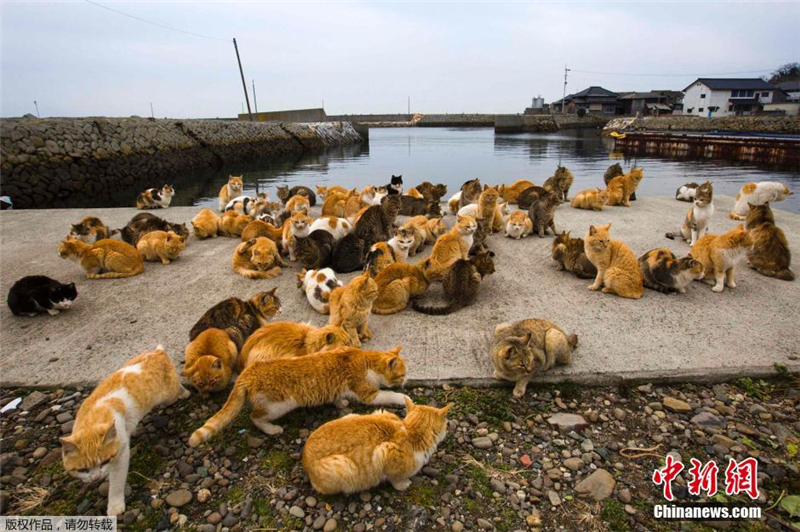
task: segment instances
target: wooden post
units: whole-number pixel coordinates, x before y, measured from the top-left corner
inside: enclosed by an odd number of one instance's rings
[[[233,42],[235,49],[242,82],[249,119],[251,122],[253,119],[250,104],[248,96],[247,89],[240,58],[238,48],[237,42],[235,38],[233,38]]]

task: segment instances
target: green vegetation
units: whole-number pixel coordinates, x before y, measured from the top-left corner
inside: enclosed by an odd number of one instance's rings
[[[609,529],[618,532],[630,531],[628,517],[624,510],[622,505],[618,500],[609,498],[604,501],[601,509],[600,516],[603,522],[607,524]]]
[[[289,452],[274,449],[269,451],[261,462],[261,468],[271,470],[279,474],[288,474],[293,469],[295,462],[291,457]]]

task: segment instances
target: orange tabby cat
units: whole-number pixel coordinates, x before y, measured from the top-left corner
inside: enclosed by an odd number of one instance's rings
[[[239,364],[243,368],[256,362],[282,358],[299,357],[314,353],[351,345],[351,339],[342,327],[328,325],[318,328],[307,324],[284,321],[270,323],[261,327],[252,334],[243,346]]]
[[[297,237],[303,238],[308,236],[313,219],[301,210],[293,212],[290,219],[285,222],[283,227],[282,242],[282,251],[289,256],[289,260],[293,262],[297,260],[295,252],[296,240]]]
[[[322,206],[322,215],[330,215],[338,217],[345,217],[345,208],[348,197],[348,193],[342,192],[329,191]]]
[[[219,211],[222,212],[231,200],[241,195],[243,190],[243,176],[234,176],[230,175],[228,182],[221,189],[219,194],[218,203]]]
[[[628,246],[620,241],[611,239],[609,235],[610,223],[603,226],[590,226],[585,238],[584,248],[587,257],[597,269],[596,279],[589,289],[595,291],[602,288],[603,293],[612,293],[626,298],[637,299],[641,298],[644,292],[643,277],[636,257]]]
[[[472,246],[474,233],[477,228],[477,223],[473,217],[457,215],[457,222],[452,229],[437,239],[430,256],[422,264],[427,278],[433,282],[442,280],[453,263],[459,259],[467,259],[469,250]]]
[[[419,265],[412,265],[404,263],[396,263],[388,266],[382,270],[375,280],[378,287],[378,296],[373,305],[372,312],[376,314],[391,314],[399,312],[405,309],[411,299],[424,295],[430,286],[423,270]]]
[[[233,254],[232,263],[235,272],[250,279],[265,279],[277,277],[281,272],[281,267],[287,266],[281,258],[276,245],[273,241],[265,237],[259,237],[239,244]]]
[[[627,174],[615,177],[608,182],[607,189],[609,195],[609,199],[607,205],[612,206],[617,205],[629,207],[631,194],[635,192],[639,184],[643,178],[643,168],[634,168]]]
[[[285,209],[291,213],[298,212],[302,212],[308,215],[310,211],[310,202],[308,198],[300,194],[296,194],[291,198],[287,201]]]
[[[248,215],[242,214],[234,210],[230,210],[223,213],[224,214],[220,217],[218,234],[225,236],[234,237],[239,237],[248,224],[250,223],[251,219]]]
[[[497,210],[499,194],[497,188],[485,184],[483,191],[479,196],[475,218],[478,219],[485,219],[489,220],[489,226],[492,232],[498,232],[502,226],[502,216],[499,221],[500,228],[497,228],[498,224],[495,220],[497,217]]]
[[[364,200],[364,192],[359,192],[358,189],[354,188],[349,193],[345,203],[344,218],[349,219],[353,217],[363,207],[371,206]],[[365,187],[364,191],[367,190],[371,187]],[[374,189],[372,193],[374,196]]]
[[[140,274],[145,270],[142,258],[134,247],[128,243],[117,240],[107,239],[100,240],[91,245],[71,237],[67,238],[59,244],[58,254],[63,259],[73,259],[85,270],[87,279],[99,279],[131,277]]]
[[[353,347],[360,347],[362,342],[371,338],[372,334],[368,327],[368,319],[374,302],[378,295],[378,288],[373,278],[367,272],[354,278],[346,285],[335,289],[331,292],[329,300],[330,315],[329,324],[342,327],[350,336]]]
[[[574,208],[598,211],[602,210],[604,206],[608,203],[610,195],[608,191],[598,188],[595,190],[588,189],[580,192],[574,196],[571,205]]]
[[[181,374],[200,392],[204,394],[223,390],[228,386],[232,373],[237,367],[238,350],[236,345],[230,338],[226,332],[217,328],[210,328],[204,330],[192,341],[186,346],[184,368]]]
[[[200,239],[210,238],[208,237],[214,238],[218,235],[219,229],[220,217],[212,210],[204,207],[191,221],[195,236]]]
[[[368,490],[387,480],[400,492],[411,486],[410,477],[416,475],[432,456],[440,442],[446,437],[447,427],[446,415],[452,404],[439,408],[415,404],[409,399],[405,399],[406,415],[402,420],[394,414],[381,410],[368,415],[350,415],[325,423],[310,435],[303,449],[302,462],[314,489],[323,494],[343,493],[348,494]]]
[[[732,288],[736,287],[734,276],[736,266],[752,248],[754,243],[751,234],[741,225],[723,234],[708,234],[699,239],[691,248],[691,255],[703,265],[705,275],[704,282],[714,285],[712,291],[719,293],[723,291],[725,286]]]
[[[87,483],[98,481],[107,477],[109,481],[107,515],[116,516],[125,512],[125,488],[130,456],[130,440],[140,420],[158,405],[168,405],[189,396],[189,392],[181,386],[179,377],[168,355],[159,345],[155,351],[138,355],[101,382],[81,405],[77,413],[71,435],[61,438],[63,467],[69,474]]]
[[[165,265],[169,264],[171,260],[177,259],[186,246],[184,237],[179,235],[172,231],[167,232],[161,231],[152,231],[142,236],[135,247],[143,259],[147,261],[160,261]]]
[[[363,351],[349,346],[296,358],[284,358],[253,363],[244,369],[236,381],[229,397],[222,409],[191,435],[189,442],[190,447],[196,447],[224,429],[241,411],[246,401],[250,403],[252,410],[250,417],[254,424],[266,434],[277,435],[283,432],[282,428],[270,422],[299,407],[312,407],[332,403],[343,398],[355,399],[365,404],[402,406],[407,395],[380,389],[380,385],[391,387],[404,384],[406,379],[406,364],[399,354],[401,347],[388,351]]]
[[[316,188],[317,195],[319,195],[322,200],[325,200],[329,194],[336,193],[346,193],[347,191],[344,187],[337,185],[332,186],[328,187],[324,185],[317,185]]]
[[[447,228],[442,217],[429,219],[423,215],[418,215],[408,219],[400,228],[405,230],[412,229],[414,236],[414,242],[409,251],[409,255],[413,256],[424,248],[426,244],[434,244],[437,238],[446,232]]]
[[[527,180],[519,180],[510,185],[500,185],[498,188],[498,192],[504,201],[510,204],[517,204],[517,200],[519,195],[522,191],[536,185],[532,182]]]
[[[259,237],[266,237],[272,240],[279,245],[282,243],[282,237],[283,229],[280,227],[276,227],[269,223],[261,220],[253,220],[247,224],[241,234],[241,240],[244,241]]]

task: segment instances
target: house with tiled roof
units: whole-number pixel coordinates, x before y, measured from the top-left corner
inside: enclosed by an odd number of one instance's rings
[[[563,111],[566,113],[575,113],[580,109],[584,109],[587,113],[607,115],[613,115],[618,114],[618,94],[598,86],[591,86],[581,91],[567,96],[563,100]],[[562,112],[562,100],[551,103],[551,108],[556,112]]]
[[[759,78],[699,78],[684,89],[683,106],[683,115],[704,116],[702,117],[748,115],[761,111],[764,105],[784,100],[785,96],[781,89]]]

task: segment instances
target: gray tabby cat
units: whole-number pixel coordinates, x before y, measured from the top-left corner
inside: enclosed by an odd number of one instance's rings
[[[545,191],[535,198],[529,209],[529,216],[533,223],[534,230],[538,235],[543,239],[549,227],[555,236],[556,230],[554,223],[554,215],[556,207],[559,205],[560,201],[556,193],[551,191]]]

